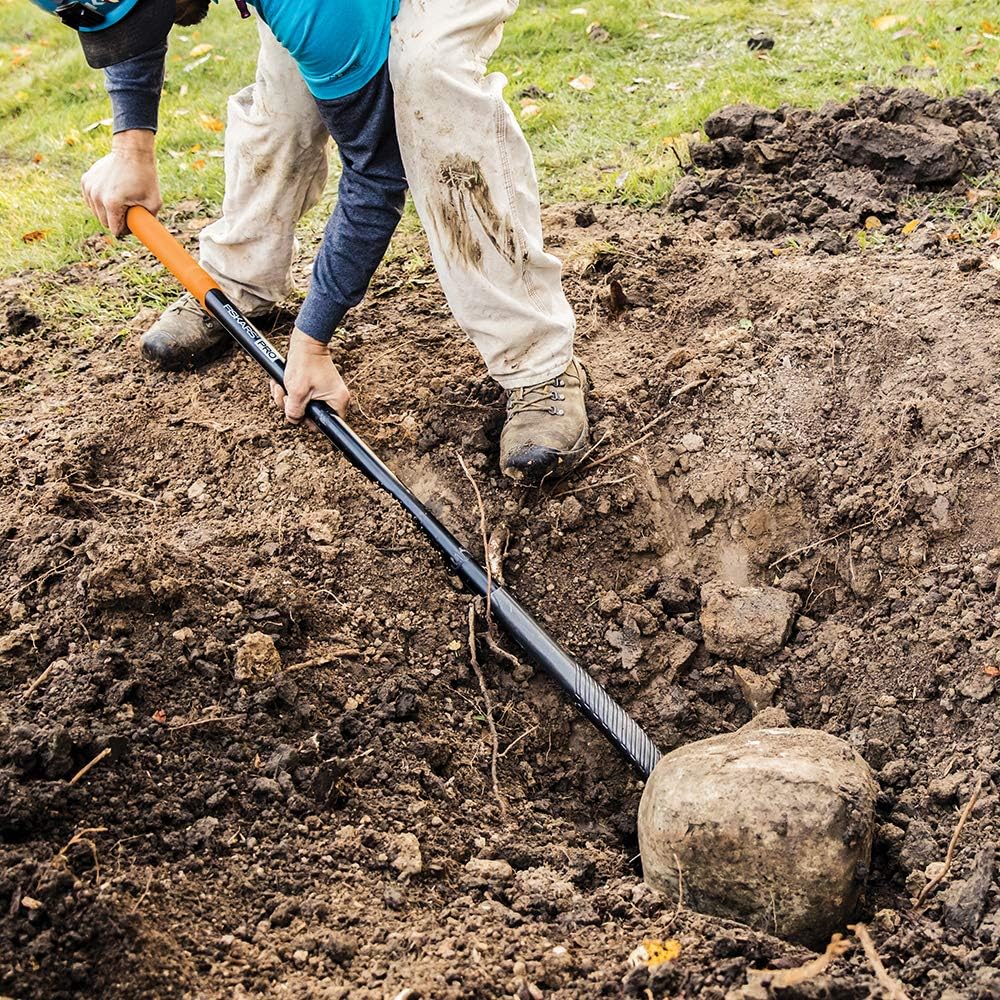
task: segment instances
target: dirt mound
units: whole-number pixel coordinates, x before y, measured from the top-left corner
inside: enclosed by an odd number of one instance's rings
[[[0,349],[0,594],[0,992],[19,997],[398,997],[761,996],[747,970],[801,965],[809,953],[762,933],[695,914],[643,886],[634,862],[639,783],[543,678],[479,645],[499,739],[497,800],[486,706],[468,657],[468,602],[406,518],[313,436],[288,429],[267,409],[264,381],[243,358],[228,356],[193,374],[151,372],[112,326],[86,344],[14,280],[0,288],[0,313],[11,314]],[[454,453],[475,469],[490,526],[510,533],[504,568],[510,585],[644,724],[664,750],[737,728],[767,704],[849,741],[876,769],[878,829],[862,912],[891,973],[928,1000],[995,997],[1000,936],[992,844],[998,835],[997,591],[999,287],[991,270],[961,271],[948,244],[933,259],[900,246],[828,257],[771,253],[768,244],[704,240],[665,217],[565,206],[546,221],[580,320],[580,351],[593,376],[594,462],[541,493],[514,488],[495,471],[503,401],[450,321],[439,292],[400,260],[378,277],[371,299],[352,316],[338,357],[356,394],[355,425],[473,549],[480,532],[475,498]],[[713,581],[794,592],[795,624],[783,647],[747,667],[707,652],[700,620],[700,589]],[[877,987],[859,947],[786,996],[860,998]],[[961,809],[981,786],[944,882],[919,910],[910,901],[939,871]],[[78,268],[62,279],[94,281],[94,268]],[[105,263],[100,280],[125,280]]]
[[[742,235],[771,240],[808,234],[806,247],[825,252],[843,252],[843,234],[877,224],[881,235],[895,235],[915,219],[949,221],[949,230],[989,206],[995,191],[971,190],[966,176],[983,178],[1000,168],[1000,94],[975,89],[962,96],[937,99],[915,89],[881,89],[868,89],[846,104],[829,103],[817,111],[785,106],[772,110],[744,104],[727,107],[711,115],[703,125],[709,140],[691,146],[692,169],[674,188],[669,205],[687,220],[710,224],[705,231],[726,239]],[[927,194],[949,194],[966,204],[947,214],[927,199]],[[925,242],[926,228],[915,241]]]

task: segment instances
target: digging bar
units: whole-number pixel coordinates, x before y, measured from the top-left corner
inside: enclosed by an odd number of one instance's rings
[[[490,586],[487,572],[463,546],[325,402],[313,401],[306,408],[306,416],[361,473],[395,499],[411,516],[470,592],[484,598],[488,589],[492,615],[519,647],[566,691],[583,714],[592,721],[646,779],[662,755],[645,731],[578,662],[568,655],[505,587]],[[204,271],[152,214],[136,205],[128,210],[127,221],[131,232],[159,259],[273,381],[283,385],[284,360],[266,338],[234,307],[208,273]]]

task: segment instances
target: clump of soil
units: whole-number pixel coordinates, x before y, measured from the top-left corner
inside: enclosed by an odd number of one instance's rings
[[[70,319],[46,313],[23,277],[0,285],[0,312],[12,317],[1,337],[0,430],[0,656],[0,994],[53,997],[284,996],[299,998],[677,996],[738,1000],[753,968],[801,966],[811,955],[764,932],[700,915],[643,885],[634,860],[639,782],[543,677],[479,644],[498,740],[496,797],[489,713],[468,654],[468,602],[407,518],[311,434],[287,428],[269,407],[263,379],[244,358],[229,355],[194,373],[164,374],[147,368],[113,325],[82,344]],[[664,751],[736,729],[771,703],[794,723],[842,737],[872,765],[879,786],[873,862],[860,908],[888,970],[915,996],[944,1000],[997,996],[1000,924],[992,845],[998,836],[998,479],[1000,291],[992,268],[965,270],[947,243],[932,257],[899,243],[833,256],[773,252],[768,243],[706,240],[668,216],[569,205],[548,213],[550,244],[567,262],[566,287],[579,317],[579,352],[591,371],[596,462],[539,492],[513,486],[496,471],[503,399],[450,319],[437,287],[398,260],[378,276],[368,301],[351,315],[336,357],[355,393],[354,425],[473,550],[480,516],[456,451],[476,475],[490,528],[508,532],[504,576],[526,603],[644,724]],[[707,651],[699,618],[701,586],[714,582],[794,593],[794,624],[782,647],[747,666]],[[858,946],[804,984],[773,996],[860,998],[878,987]],[[939,872],[959,814],[979,786],[949,872],[919,910],[911,901]],[[663,942],[658,965],[636,953],[644,940]],[[64,272],[64,282],[97,280],[92,266]],[[100,280],[121,281],[116,262],[101,262]],[[238,669],[254,649],[267,669]]]
[[[688,220],[709,224],[710,232],[723,238],[749,236],[771,240],[808,234],[807,247],[832,254],[845,249],[841,235],[877,221],[881,234],[897,234],[912,220],[945,219],[925,197],[929,194],[949,193],[966,202],[964,216],[985,210],[996,192],[977,191],[966,201],[970,185],[965,176],[984,177],[1000,168],[1000,93],[974,89],[962,96],[936,99],[918,89],[867,89],[847,104],[830,103],[815,111],[785,105],[774,110],[743,104],[724,108],[709,117],[704,126],[708,139],[691,147],[692,170],[676,184],[669,206]],[[928,235],[926,228],[915,240],[922,243]]]

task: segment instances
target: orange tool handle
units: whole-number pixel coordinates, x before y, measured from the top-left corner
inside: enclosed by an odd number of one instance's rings
[[[211,277],[149,211],[140,206],[132,206],[127,213],[127,223],[130,230],[160,261],[205,308],[205,298],[208,292],[220,287]]]

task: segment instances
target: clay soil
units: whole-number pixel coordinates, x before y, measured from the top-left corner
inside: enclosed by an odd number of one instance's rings
[[[489,704],[469,663],[468,600],[402,513],[314,435],[282,426],[250,361],[231,354],[194,373],[160,374],[139,361],[134,342],[153,314],[140,312],[127,339],[115,327],[82,344],[70,318],[40,320],[29,273],[0,285],[3,450],[0,464],[0,995],[12,997],[569,998],[594,996],[863,998],[885,994],[859,944],[797,987],[747,986],[749,969],[797,967],[814,956],[781,938],[781,913],[767,934],[698,913],[643,886],[634,832],[640,783],[543,677],[478,643]],[[875,768],[880,789],[876,848],[861,910],[887,969],[914,999],[1000,996],[1000,923],[993,851],[998,831],[998,667],[1000,275],[994,245],[948,238],[957,223],[933,207],[995,168],[984,133],[994,106],[980,97],[973,155],[951,110],[935,108],[960,160],[953,177],[894,179],[890,162],[825,162],[841,186],[799,191],[821,167],[762,169],[754,151],[702,152],[684,203],[654,214],[580,205],[550,209],[545,222],[579,320],[579,352],[591,371],[595,452],[582,470],[537,492],[515,487],[495,471],[504,401],[450,318],[432,275],[397,262],[381,271],[369,300],[350,317],[337,357],[356,394],[352,423],[471,548],[479,544],[479,513],[460,455],[481,488],[489,530],[508,533],[506,580],[667,749],[740,726],[765,705],[848,740]],[[804,604],[787,646],[740,676],[700,643],[699,586],[715,578],[794,589]],[[963,808],[980,787],[948,873],[920,908],[911,901],[939,870]],[[112,287],[124,280],[116,264],[81,264],[58,279]],[[628,963],[642,941],[675,941],[680,954],[660,964]],[[794,242],[759,236],[755,221],[777,205]],[[876,194],[888,235],[858,246]],[[498,733],[497,790],[491,781],[491,713]],[[806,195],[825,201],[803,221],[793,207]],[[269,642],[281,663],[246,661]],[[850,107],[830,129],[872,117]],[[777,139],[806,151],[793,126]],[[268,323],[280,344],[289,316]],[[167,219],[190,237],[189,217]]]

